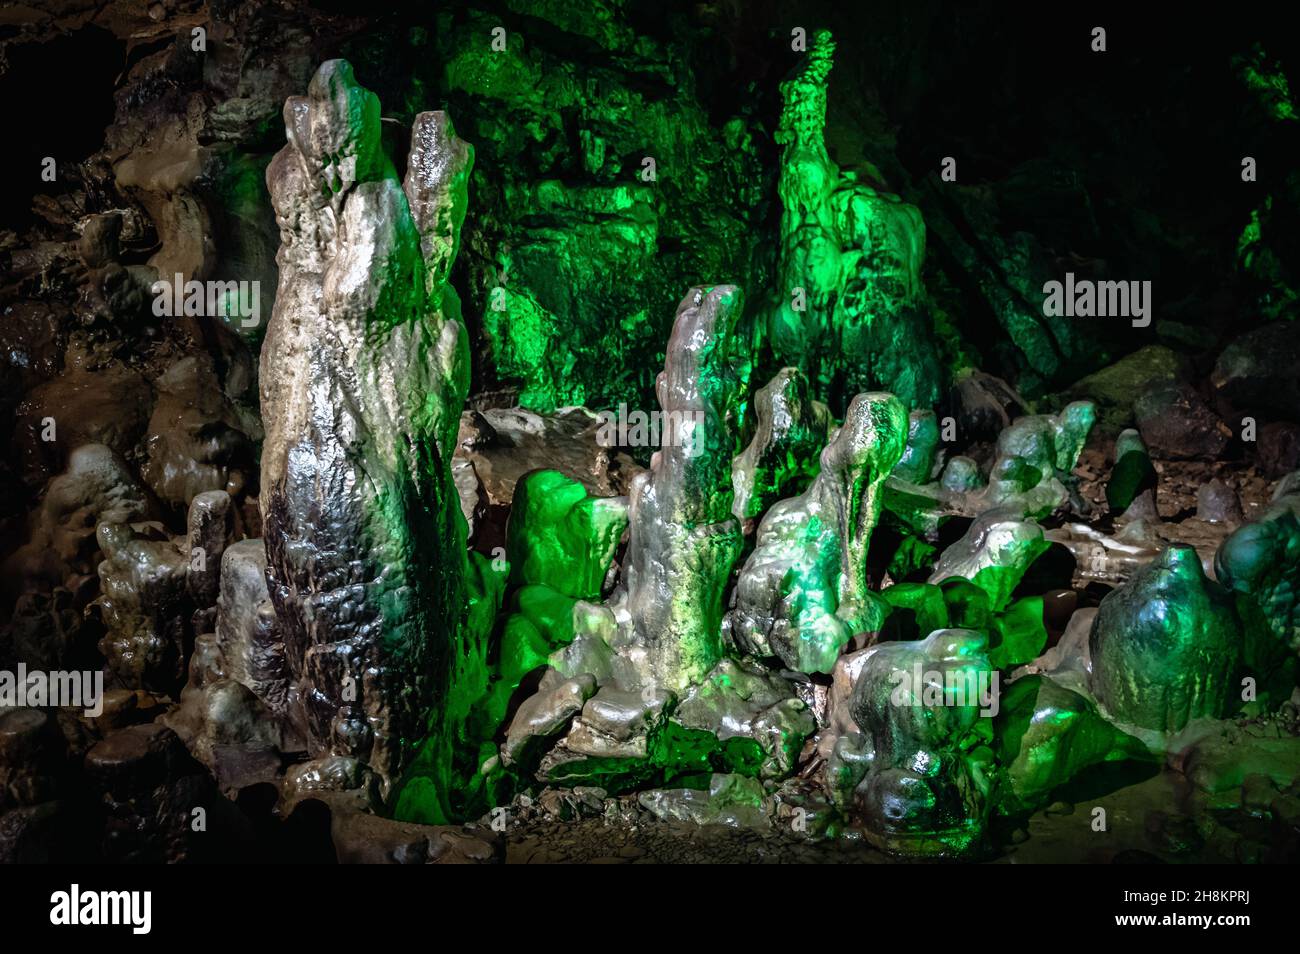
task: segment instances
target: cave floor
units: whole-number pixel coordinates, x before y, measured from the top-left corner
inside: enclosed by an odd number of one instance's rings
[[[1071,863],[1126,864],[1265,862],[1294,860],[1295,844],[1279,843],[1267,816],[1199,811],[1193,817],[1176,809],[1185,799],[1184,784],[1176,774],[1164,773],[1077,804],[1058,802],[1020,822],[1005,825],[995,834],[1001,848],[983,861],[1000,864]],[[839,838],[810,838],[790,833],[681,822],[613,823],[599,817],[560,821],[539,821],[514,827],[507,836],[506,863],[707,863],[882,864],[919,863],[914,859],[895,858],[850,835]],[[1094,831],[1094,808],[1105,808],[1106,831]]]

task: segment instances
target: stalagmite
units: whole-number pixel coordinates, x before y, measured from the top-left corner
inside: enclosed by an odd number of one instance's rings
[[[262,457],[262,504],[270,587],[291,671],[291,700],[306,724],[311,756],[346,756],[370,765],[387,793],[440,705],[463,614],[464,526],[448,467],[468,380],[467,348],[456,294],[446,281],[464,214],[472,149],[456,138],[446,115],[426,112],[416,118],[404,187],[382,149],[378,99],[356,83],[348,62],[336,60],[321,65],[304,97],[290,97],[283,110],[289,143],[273,160],[266,175],[282,234],[279,289],[261,358],[261,405],[267,433]]]

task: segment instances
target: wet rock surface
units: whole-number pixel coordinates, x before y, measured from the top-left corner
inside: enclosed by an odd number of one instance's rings
[[[0,861],[307,861],[376,863],[881,861],[951,857],[1027,861],[1294,861],[1298,847],[1297,452],[1294,190],[1261,185],[1231,202],[1206,201],[1210,157],[1245,140],[1287,156],[1287,93],[1261,50],[1244,59],[1213,36],[1243,88],[1225,97],[1186,56],[1149,44],[1119,103],[1071,69],[1048,85],[1037,38],[990,20],[842,10],[798,52],[766,9],[673,4],[653,23],[621,3],[581,16],[557,3],[373,15],[286,4],[119,4],[7,10],[0,77],[19,130],[57,116],[56,178],[38,180],[23,142],[6,153],[7,214],[0,226],[0,436],[10,449],[0,468]],[[1152,325],[1047,315],[1040,291],[1066,273],[1156,280]],[[260,317],[201,307],[163,315],[155,281],[260,282]],[[99,711],[15,700],[18,665],[105,678]],[[654,406],[688,424],[680,442],[609,438],[605,415]],[[997,715],[924,697],[935,676],[1000,678]],[[1134,87],[1229,118],[1210,131],[1174,110],[1130,116]],[[1159,190],[1115,168],[1149,169],[1147,138],[1191,158]],[[41,69],[77,62],[76,121]],[[935,133],[961,161],[959,178],[935,177]],[[918,664],[919,706],[894,700],[898,675]],[[954,63],[1007,78],[998,90],[963,79]],[[505,49],[465,41],[505,26]],[[197,25],[209,33],[204,52],[183,41]],[[1100,806],[1112,825],[1102,837],[1088,823]]]
[[[1094,690],[1116,720],[1159,731],[1176,732],[1194,718],[1224,716],[1235,688],[1231,679],[1242,652],[1242,639],[1231,599],[1223,588],[1206,578],[1199,558],[1190,547],[1170,547],[1125,585],[1102,600],[1089,638]]]
[[[805,494],[776,504],[759,525],[754,552],[739,573],[735,611],[728,620],[730,636],[742,650],[764,656],[776,655],[793,670],[828,673],[842,648],[855,633],[877,629],[882,619],[877,597],[867,589],[866,552],[883,504],[882,485],[903,454],[907,427],[903,406],[891,395],[866,394],[853,399],[844,424],[821,453],[821,471]]]
[[[679,306],[665,366],[655,385],[663,413],[681,422],[679,434],[658,452],[650,470],[635,477],[630,492],[628,517],[630,533],[622,588],[614,598],[631,624],[625,637],[626,657],[641,681],[678,691],[703,676],[722,656],[720,630],[727,579],[741,548],[739,523],[732,514],[733,491],[728,451],[733,443],[727,425],[734,418],[741,385],[728,350],[743,299],[739,290],[729,286],[691,290]]]
[[[284,110],[289,143],[268,168],[268,183],[282,228],[279,289],[262,356],[262,403],[267,435],[262,454],[262,515],[266,534],[270,588],[311,753],[351,755],[373,763],[387,789],[411,758],[409,744],[447,671],[446,655],[456,643],[463,558],[437,559],[437,546],[454,553],[465,536],[450,471],[451,452],[467,385],[466,345],[455,292],[445,285],[464,212],[472,150],[456,138],[445,115],[428,112],[417,117],[404,185],[380,148],[379,100],[355,81],[350,64],[331,60],[316,73],[305,97],[290,98]],[[315,199],[323,188],[332,196],[322,208]]]

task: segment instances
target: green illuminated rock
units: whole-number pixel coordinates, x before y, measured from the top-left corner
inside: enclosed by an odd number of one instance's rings
[[[976,630],[982,632],[987,632],[993,624],[994,615],[988,591],[971,581],[959,576],[947,578],[942,584],[941,588],[949,619],[949,625],[955,628]]]
[[[801,492],[816,475],[819,451],[825,444],[831,423],[829,411],[823,403],[811,399],[806,376],[796,368],[784,368],[757,392],[753,400],[754,414],[757,420],[755,435],[745,450],[733,460],[734,514],[743,519],[758,517],[778,500]]]
[[[944,521],[953,515],[978,516],[996,508],[1008,518],[1043,519],[1063,507],[1070,498],[1071,473],[1088,438],[1096,416],[1096,408],[1090,400],[1070,403],[1058,415],[1032,415],[1020,417],[1000,432],[987,482],[973,460],[959,456],[951,459],[939,482],[919,483],[903,475],[908,469],[890,475],[885,487],[885,506],[892,522],[908,534],[932,537]]]
[[[939,396],[940,373],[921,275],[925,246],[924,224],[919,211],[896,196],[878,191],[841,172],[827,153],[824,138],[827,82],[835,47],[829,30],[816,31],[798,70],[780,86],[784,107],[774,140],[783,148],[777,188],[783,207],[775,306],[768,323],[768,343],[776,363],[801,367],[815,385],[817,395],[840,407],[861,390],[890,390],[908,407],[932,406]]]
[[[682,426],[675,437],[655,451],[651,468],[634,478],[626,514],[613,502],[589,501],[580,487],[546,471],[523,480],[510,536],[522,579],[542,578],[588,599],[565,597],[545,586],[521,590],[542,594],[549,620],[523,603],[507,623],[497,701],[545,657],[548,664],[537,693],[527,699],[510,725],[502,760],[533,765],[538,741],[556,735],[558,744],[540,762],[538,776],[556,782],[622,787],[670,775],[682,767],[662,712],[680,691],[699,683],[722,657],[721,626],[723,593],[741,543],[739,523],[732,514],[731,425],[738,411],[744,380],[736,374],[730,348],[743,297],[736,288],[692,289],[680,305],[657,389],[662,410]],[[631,527],[621,580],[607,603],[595,603],[624,519]],[[629,709],[633,696],[655,706],[656,717],[639,717],[620,729],[610,712]],[[709,755],[721,744],[715,735],[707,734],[694,770],[710,768]],[[601,693],[589,713],[584,703]]]
[[[913,410],[909,416],[907,445],[903,456],[894,470],[894,474],[903,480],[918,484],[924,484],[930,480],[936,457],[938,447],[939,435],[937,420],[934,412],[928,409]]]
[[[506,634],[516,672],[539,661],[548,639],[567,638],[568,642],[550,653],[538,693],[511,723],[506,761],[534,764],[521,756],[534,739],[556,737],[535,769],[537,777],[556,784],[597,784],[611,791],[624,791],[694,773],[722,771],[779,778],[793,770],[797,754],[816,726],[812,715],[785,678],[723,657],[722,602],[733,561],[740,551],[740,524],[733,514],[732,425],[738,413],[742,382],[729,347],[742,300],[738,290],[725,287],[693,290],[680,305],[658,390],[662,410],[684,422],[689,440],[664,442],[654,454],[650,469],[633,478],[628,515],[630,534],[621,579],[607,603],[573,600],[571,640],[561,627],[509,622]],[[574,688],[582,678],[594,679],[595,691],[576,705]],[[545,525],[533,518],[520,525]],[[555,696],[567,684],[569,695]]]
[[[1273,503],[1260,518],[1239,528],[1222,543],[1215,557],[1215,568],[1217,580],[1236,595],[1240,612],[1247,625],[1246,664],[1258,677],[1267,677],[1275,670],[1286,666],[1294,676],[1295,660],[1300,651],[1300,494],[1281,493],[1288,487],[1285,479],[1279,486]],[[1284,678],[1278,688],[1284,698],[1294,680]]]
[[[1197,552],[1189,546],[1170,546],[1129,581],[1103,598],[1088,639],[1092,666],[1091,689],[1114,720],[1161,732],[1179,732],[1192,718],[1220,718],[1229,712],[1240,688],[1233,681],[1242,652],[1242,631],[1229,592],[1206,578]]]
[[[771,826],[763,807],[765,794],[760,783],[740,775],[719,773],[710,776],[707,789],[673,789],[644,792],[639,797],[640,805],[661,819],[690,822],[698,825],[715,824],[764,830]]]
[[[888,565],[888,573],[891,578],[897,580],[904,580],[917,574],[926,575],[932,570],[938,554],[937,548],[919,537],[907,535],[900,543]]]
[[[949,617],[942,590],[938,586],[928,583],[901,583],[882,589],[880,596],[891,608],[885,635],[892,639],[918,639],[933,631],[949,627]]]
[[[977,490],[985,485],[986,481],[976,462],[966,456],[955,456],[949,460],[945,466],[940,479],[941,484],[944,489],[952,493],[963,493]]]
[[[512,2],[519,14],[468,7],[432,10],[419,44],[411,48],[402,32],[364,51],[376,75],[392,75],[394,57],[403,57],[411,77],[408,104],[392,104],[401,120],[441,98],[455,104],[460,133],[475,143],[474,214],[467,226],[464,265],[467,315],[482,316],[483,350],[476,353],[476,382],[487,389],[516,388],[520,405],[543,412],[565,405],[644,407],[650,398],[682,288],[698,282],[733,282],[746,289],[759,287],[770,267],[762,250],[775,177],[760,159],[760,145],[769,139],[743,96],[732,113],[714,115],[690,48],[705,43],[686,17],[643,20],[623,3],[574,4],[556,1],[539,6]],[[493,29],[504,27],[504,49],[495,48]]]
[[[1069,497],[1065,482],[1083,449],[1096,417],[1096,406],[1090,401],[1077,401],[1068,405],[1057,415],[1032,415],[1017,419],[999,436],[996,459],[991,471],[987,488],[971,497],[976,512],[993,507],[1018,509],[1023,516],[1042,519],[1064,504]]]
[[[656,452],[650,469],[633,478],[629,510],[630,536],[619,590],[611,602],[625,620],[611,639],[643,684],[653,684],[677,691],[701,679],[722,657],[721,629],[724,590],[741,548],[740,526],[731,512],[733,499],[731,464],[734,438],[729,423],[735,419],[744,386],[733,365],[734,329],[742,308],[742,292],[731,286],[692,289],[679,305],[664,368],[656,387],[662,411],[682,422],[690,439],[667,444]]]
[[[1260,108],[1275,122],[1293,121],[1299,117],[1285,71],[1277,59],[1270,57],[1262,46],[1257,42],[1248,53],[1234,56],[1231,65],[1239,80],[1256,100]]]
[[[627,505],[625,499],[591,497],[581,483],[555,471],[535,471],[517,482],[507,529],[506,551],[513,585],[541,584],[576,599],[598,599],[620,538],[627,525]]]
[[[283,112],[289,144],[273,159],[266,176],[282,232],[279,290],[262,352],[261,405],[266,428],[261,483],[270,593],[285,644],[294,696],[312,758],[340,757],[370,766],[388,797],[427,734],[437,737],[436,751],[420,753],[432,792],[425,818],[442,821],[452,813],[452,751],[471,696],[486,682],[485,647],[470,635],[499,597],[467,589],[466,531],[448,466],[468,382],[468,351],[457,296],[447,281],[465,208],[472,149],[455,136],[444,113],[421,113],[415,120],[404,184],[381,146],[379,101],[356,82],[348,62],[333,59],[319,68],[305,97],[290,97]]]
[[[742,568],[736,587],[736,607],[727,621],[732,640],[741,651],[761,656],[778,656],[787,667],[804,672],[830,672],[841,649],[856,634],[879,629],[886,615],[886,605],[868,589],[866,559],[869,540],[880,514],[882,484],[903,453],[908,420],[902,404],[890,394],[871,393],[854,398],[843,425],[822,452],[820,473],[805,493],[774,505],[759,526],[755,550]]]
[[[964,536],[944,551],[930,579],[931,583],[939,584],[955,577],[967,580],[987,593],[991,610],[998,611],[1003,609],[1028,568],[1049,546],[1040,527],[1034,520],[1019,520],[1015,510],[998,508],[984,513],[974,522]]]
[[[995,722],[998,759],[1004,770],[1004,782],[999,791],[1000,810],[1015,811],[1040,806],[1054,790],[1097,763],[1126,760],[1150,760],[1143,745],[1105,720],[1087,698],[1040,675],[1032,675],[1016,680],[1001,693],[1001,710]]]
[[[854,794],[854,807],[861,817],[869,841],[886,850],[908,855],[958,857],[977,853],[983,847],[992,779],[992,753],[985,744],[991,737],[990,720],[980,714],[996,715],[997,697],[983,635],[968,630],[943,629],[918,642],[884,643],[869,650],[856,681],[851,700],[851,715],[871,744],[870,768]]]
[[[1005,670],[1030,662],[1040,654],[1046,645],[1048,635],[1043,618],[1043,598],[1039,596],[1029,596],[1014,602],[995,618],[990,640],[989,659],[994,668]]]
[[[1106,488],[1106,498],[1112,513],[1123,513],[1142,492],[1156,488],[1158,479],[1146,447],[1137,431],[1133,429],[1126,429],[1117,437],[1115,449],[1115,464]]]
[[[610,650],[597,640],[577,648],[604,648],[594,666],[590,658],[564,657],[564,651],[574,640],[574,608],[580,599],[598,599],[620,538],[627,524],[626,500],[589,496],[582,484],[554,471],[542,470],[528,474],[517,483],[507,532],[508,573],[515,590],[510,596],[500,638],[500,649],[488,696],[475,704],[476,715],[489,738],[505,717],[510,700],[528,674],[548,667],[562,678],[608,678]],[[517,748],[536,733],[537,726],[524,723],[515,728]],[[541,734],[555,734],[562,724]],[[502,753],[509,763],[515,755]]]
[[[723,744],[735,739],[751,739],[763,753],[758,772],[765,778],[782,778],[792,771],[805,741],[816,729],[816,723],[806,704],[795,696],[792,685],[782,676],[764,671],[761,667],[723,659],[701,682],[686,692],[673,715],[674,721],[687,728],[709,732]]]

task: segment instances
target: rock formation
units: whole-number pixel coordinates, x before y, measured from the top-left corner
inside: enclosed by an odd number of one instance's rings
[[[1227,591],[1204,575],[1200,558],[1191,547],[1170,547],[1126,584],[1103,599],[1089,637],[1093,690],[1114,720],[1161,732],[1178,732],[1193,718],[1219,718],[1228,713],[1237,689],[1234,679],[1242,650],[1240,626]]]
[[[270,591],[288,658],[291,704],[301,707],[312,756],[347,756],[372,766],[388,793],[444,695],[462,622],[464,531],[449,466],[468,379],[466,344],[456,295],[447,282],[465,206],[472,149],[456,138],[445,114],[421,113],[415,121],[404,183],[382,149],[378,99],[355,82],[350,65],[335,59],[319,68],[305,96],[289,98],[284,113],[288,144],[271,163],[266,177],[282,232],[279,289],[262,354],[261,401],[266,430],[261,481]]]
[[[884,847],[911,855],[959,856],[980,851],[989,812],[991,753],[973,748],[970,741],[980,719],[998,713],[997,688],[985,653],[986,639],[981,633],[955,629],[936,630],[921,642],[883,644],[866,657],[856,678],[850,704],[852,716],[870,746],[869,769],[855,791],[855,804],[864,817],[868,838]]]
[[[731,464],[734,437],[731,429],[743,384],[736,374],[730,349],[743,298],[739,290],[729,286],[691,289],[678,308],[664,368],[655,386],[665,419],[680,421],[678,434],[656,452],[649,471],[638,475],[632,483],[628,516],[630,536],[620,589],[611,601],[610,620],[619,619],[609,641],[629,666],[627,678],[632,685],[657,685],[677,691],[701,679],[722,657],[721,625],[725,587],[741,547],[739,523],[732,514],[733,494]]]
[[[859,395],[851,404],[844,424],[822,452],[820,472],[805,494],[778,503],[769,510],[758,529],[755,549],[742,569],[737,584],[736,608],[728,620],[730,637],[741,651],[763,656],[778,656],[787,667],[804,672],[829,672],[844,645],[856,634],[877,630],[885,617],[878,597],[868,590],[866,552],[882,506],[881,486],[903,454],[907,430],[906,411],[893,395],[875,393]]]
[[[772,352],[778,364],[799,366],[814,384],[816,397],[830,400],[835,411],[860,391],[886,389],[896,394],[908,408],[930,406],[938,396],[939,374],[921,276],[925,247],[925,228],[919,210],[895,196],[878,190],[839,170],[826,151],[824,136],[827,79],[833,62],[834,42],[829,31],[817,31],[800,67],[780,86],[784,107],[775,140],[783,148],[777,188],[783,207],[776,302],[767,327]]]

